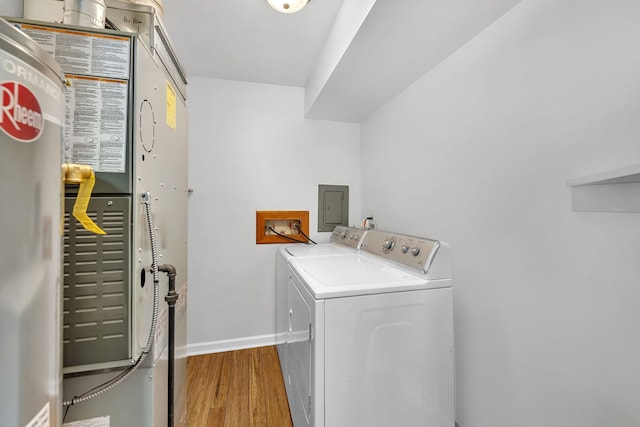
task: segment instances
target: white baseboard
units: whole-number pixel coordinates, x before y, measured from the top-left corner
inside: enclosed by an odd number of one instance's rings
[[[266,335],[240,338],[210,342],[187,344],[187,357],[191,356],[237,350],[258,347],[276,345],[276,337],[272,334]]]

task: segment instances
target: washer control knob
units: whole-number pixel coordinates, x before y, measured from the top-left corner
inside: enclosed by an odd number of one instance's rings
[[[403,245],[401,249],[402,253],[407,253],[409,251],[409,247],[407,245]]]
[[[347,234],[347,233],[346,229],[345,231],[343,231],[340,235],[341,238],[346,238]]]
[[[392,239],[387,239],[383,242],[382,246],[384,251],[389,251],[393,249],[395,245],[395,241]]]
[[[414,256],[418,256],[420,252],[420,248],[419,247],[415,247],[411,250],[411,254]]]

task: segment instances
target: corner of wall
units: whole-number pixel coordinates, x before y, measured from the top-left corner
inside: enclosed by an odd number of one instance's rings
[[[317,62],[305,88],[305,116],[310,111],[334,71],[369,13],[377,0],[344,0],[343,4],[337,16],[329,35],[326,40]]]

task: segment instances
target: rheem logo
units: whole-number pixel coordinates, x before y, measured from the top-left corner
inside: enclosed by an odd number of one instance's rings
[[[0,111],[0,127],[6,134],[15,139],[22,142],[31,142],[39,138],[43,130],[44,124],[42,113],[38,100],[29,88],[17,82],[5,82],[0,85],[0,95],[2,103]]]

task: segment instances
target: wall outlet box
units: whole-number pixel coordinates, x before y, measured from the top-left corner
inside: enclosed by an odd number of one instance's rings
[[[309,232],[309,211],[256,211],[256,244],[287,243],[293,243],[298,242],[307,244]]]

